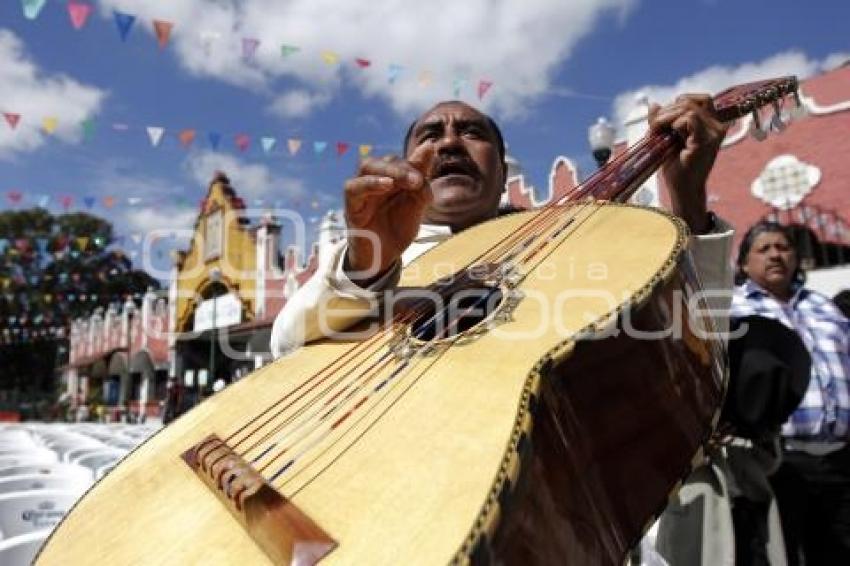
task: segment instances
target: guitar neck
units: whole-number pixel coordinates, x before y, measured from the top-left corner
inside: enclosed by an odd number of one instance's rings
[[[642,140],[600,169],[576,190],[565,196],[559,204],[591,198],[595,200],[626,202],[664,162],[684,145],[684,141],[679,134],[671,129],[648,133]],[[792,76],[740,85],[726,90],[714,97],[713,101],[715,118],[723,122],[730,122],[753,112],[756,124],[759,124],[758,111],[762,107],[772,103],[778,116],[782,99],[789,94],[797,94],[797,79]]]

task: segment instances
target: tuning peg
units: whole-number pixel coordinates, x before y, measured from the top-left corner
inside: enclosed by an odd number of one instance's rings
[[[749,128],[749,132],[752,137],[758,141],[763,141],[767,136],[767,132],[763,128],[761,124],[761,120],[758,111],[754,110],[752,114],[752,121]]]

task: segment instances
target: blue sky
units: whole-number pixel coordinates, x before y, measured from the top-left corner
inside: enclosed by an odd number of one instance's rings
[[[343,1],[321,0],[84,0],[95,8],[81,31],[70,26],[66,0],[46,0],[36,20],[25,19],[20,0],[1,0],[0,11],[0,111],[22,114],[15,132],[0,119],[0,207],[32,206],[47,196],[49,209],[61,211],[61,196],[73,196],[72,209],[88,210],[84,198],[98,197],[90,212],[110,218],[125,237],[149,229],[189,227],[213,169],[224,169],[251,206],[279,204],[299,209],[309,218],[340,204],[341,183],[356,169],[357,144],[372,144],[376,154],[396,151],[402,134],[417,112],[441,99],[453,98],[456,80],[464,79],[460,97],[477,103],[476,84],[482,78],[494,82],[481,103],[502,125],[510,149],[535,187],[545,186],[553,158],[561,153],[573,159],[584,173],[592,169],[585,130],[599,115],[621,116],[638,89],[662,101],[682,89],[713,90],[766,75],[819,73],[850,55],[845,22],[850,21],[850,3],[845,1],[647,0],[432,0],[426,3],[398,0]],[[114,8],[138,17],[125,42],[121,41],[111,12]],[[153,18],[174,22],[170,44],[160,50],[152,30]],[[247,37],[261,40],[253,63],[243,62],[240,44]],[[197,138],[189,151],[181,147],[175,134],[184,127],[197,129]],[[165,127],[160,147],[151,147],[145,127]],[[91,139],[81,139],[80,121],[93,118],[97,127]],[[247,133],[253,142],[244,154],[236,149],[232,136]],[[260,147],[259,136],[275,136],[278,145],[267,155]],[[50,136],[40,130],[44,117],[57,117],[57,130]],[[211,130],[223,135],[219,151],[212,151],[206,137]],[[301,138],[303,145],[294,157],[285,148],[288,138]],[[337,140],[353,146],[343,158],[335,156]],[[280,44],[298,45],[301,51],[283,58]],[[394,84],[389,84],[389,64],[403,67]],[[330,65],[321,58],[325,51],[338,55],[341,63]],[[365,71],[352,64],[355,56],[373,62]],[[327,141],[328,149],[316,156],[313,141]],[[17,205],[7,197],[15,189],[25,195]],[[108,210],[101,199],[112,195],[117,203]],[[421,72],[431,71],[432,81],[423,85]],[[126,132],[112,129],[115,123],[128,125]]]

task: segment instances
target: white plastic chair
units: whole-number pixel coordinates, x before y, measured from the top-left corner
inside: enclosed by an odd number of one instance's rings
[[[56,463],[58,459],[55,453],[48,451],[40,450],[24,453],[0,455],[0,469],[9,467],[33,464],[45,464]]]
[[[4,539],[35,531],[54,528],[80,497],[80,493],[75,491],[48,489],[32,490],[0,494],[0,530]]]
[[[0,540],[0,563],[4,566],[27,566],[31,564],[39,550],[50,533],[52,529],[46,529],[24,534],[3,540]]]
[[[5,468],[0,468],[0,478],[34,474],[41,475],[58,475],[67,477],[78,478],[84,481],[92,481],[91,469],[73,464],[59,463],[37,463],[35,464],[29,464],[13,466]]]
[[[41,489],[57,489],[77,492],[81,494],[92,484],[92,480],[84,478],[82,475],[71,476],[58,474],[27,474],[0,478],[0,494]]]

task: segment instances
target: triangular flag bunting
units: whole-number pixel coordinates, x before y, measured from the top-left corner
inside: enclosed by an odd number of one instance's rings
[[[121,39],[122,41],[126,41],[129,33],[135,21],[136,16],[115,10],[113,10],[114,19]]]
[[[276,143],[276,138],[272,137],[261,137],[261,144],[265,153],[267,154],[271,152],[274,147]]]
[[[246,134],[242,133],[235,136],[234,140],[237,147],[241,152],[245,152],[249,148],[250,144],[250,137]]]
[[[480,79],[478,87],[478,97],[480,101],[492,86],[493,84],[491,81],[481,80]]]
[[[466,79],[462,78],[455,78],[453,81],[453,96],[456,98],[460,97],[461,90],[462,90],[466,83]]]
[[[57,118],[53,117],[44,118],[42,125],[43,131],[48,134],[53,134],[57,127],[58,123]]]
[[[337,54],[331,51],[324,51],[320,54],[322,58],[325,63],[330,65],[334,65],[338,63],[339,58]]]
[[[337,142],[336,145],[337,155],[340,156],[344,155],[348,150],[350,146],[349,145],[348,143],[342,142]]]
[[[299,51],[300,49],[299,47],[290,45],[281,45],[281,54],[283,57],[287,57]]]
[[[36,19],[44,6],[47,0],[22,0],[22,4],[23,12],[25,18],[32,20]]]
[[[115,198],[112,196],[105,196],[103,199],[103,205],[108,209],[110,209],[114,206],[115,202]]]
[[[92,6],[90,4],[73,0],[69,0],[67,8],[71,23],[75,30],[79,30],[84,26],[92,10]]]
[[[388,68],[388,80],[390,84],[394,84],[403,70],[402,66],[395,64],[390,64]]]
[[[63,207],[66,211],[72,206],[73,202],[73,197],[69,195],[66,195],[61,198],[61,203]]]
[[[97,199],[93,196],[87,196],[83,198],[84,203],[88,209],[92,209]]]
[[[142,199],[139,197],[129,197],[128,196],[127,201],[130,206],[134,206],[140,204]]]
[[[321,153],[325,150],[327,146],[327,142],[321,141],[315,141],[313,144],[314,151],[316,155],[322,154]]]
[[[147,133],[152,147],[157,147],[161,141],[165,131],[163,127],[148,126],[147,129]]]
[[[19,122],[20,118],[20,114],[12,113],[8,113],[4,112],[3,115],[10,128],[14,130]]]
[[[359,154],[361,158],[365,158],[368,157],[371,152],[373,146],[364,144],[359,146]]]
[[[154,20],[153,25],[154,29],[160,49],[163,49],[167,44],[170,38],[171,32],[174,24],[170,22],[161,20]]]
[[[209,56],[211,53],[213,42],[217,41],[221,37],[220,33],[213,31],[203,31],[199,33],[199,38],[206,56]]]
[[[194,129],[186,129],[179,132],[178,137],[183,147],[188,148],[193,142],[195,138],[196,132]]]
[[[294,156],[300,149],[302,143],[300,139],[290,139],[286,141],[290,154]]]
[[[142,234],[140,233],[132,233],[130,236],[131,238],[135,244],[139,244],[141,242],[142,238]]]
[[[12,190],[7,192],[7,197],[11,203],[16,204],[21,201],[23,196],[21,192],[16,190]]]
[[[361,58],[357,58],[356,57],[355,62],[358,67],[363,69],[367,68],[371,65],[371,61],[366,59]]]
[[[431,71],[425,70],[420,73],[418,80],[421,86],[428,86],[431,84],[433,77]]]
[[[249,62],[253,60],[260,42],[258,39],[252,38],[242,38],[242,56],[245,61]]]
[[[208,135],[208,140],[213,150],[217,150],[219,146],[221,139],[221,134],[214,132],[210,132]]]
[[[82,236],[77,238],[76,239],[77,243],[80,250],[80,251],[84,251],[87,248],[89,240],[89,237]],[[78,274],[75,273],[74,276],[77,276],[76,281],[78,278]]]
[[[50,199],[50,195],[41,195],[38,200],[38,206],[42,208],[46,208],[48,205]]]
[[[84,140],[90,139],[94,131],[95,123],[93,119],[87,119],[81,122],[81,126],[83,131],[83,136]]]

